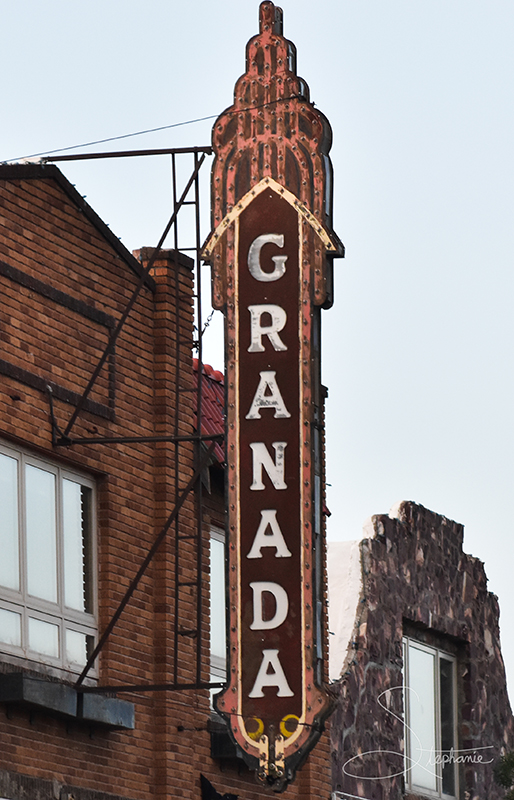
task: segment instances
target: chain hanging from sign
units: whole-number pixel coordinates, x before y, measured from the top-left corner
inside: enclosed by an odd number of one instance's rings
[[[331,705],[323,685],[325,572],[323,532],[323,421],[320,376],[320,310],[332,304],[332,259],[345,253],[331,227],[332,169],[328,155],[332,134],[327,120],[309,101],[309,88],[296,74],[296,47],[282,36],[282,10],[267,1],[260,5],[260,31],[246,46],[246,72],[236,84],[234,104],[220,116],[213,127],[212,232],[202,253],[212,266],[213,305],[225,313],[227,394],[227,533],[228,675],[226,688],[215,699],[216,709],[227,721],[232,738],[257,776],[276,791],[284,790],[320,736]]]

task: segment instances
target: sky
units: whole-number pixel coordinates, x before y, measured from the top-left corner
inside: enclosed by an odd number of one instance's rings
[[[323,380],[328,388],[327,423],[328,536],[332,540],[360,539],[365,518],[388,511],[398,500],[412,500],[465,525],[464,550],[484,561],[491,591],[499,595],[503,652],[514,699],[514,609],[512,492],[514,440],[512,423],[514,319],[513,221],[514,199],[514,5],[511,0],[344,0],[283,0],[284,34],[298,46],[298,72],[310,85],[312,101],[329,117],[333,131],[332,159],[335,173],[334,227],[346,246],[346,258],[336,262],[335,303],[323,316]],[[86,5],[64,0],[0,0],[4,35],[0,55],[2,82],[0,162],[163,126],[167,129],[70,152],[209,145],[213,118],[231,104],[234,83],[244,70],[244,44],[258,32],[258,0],[198,0],[187,5],[173,0],[90,0]],[[170,166],[167,157],[65,163],[60,168],[129,249],[155,245],[171,213]],[[204,360],[223,369],[222,323],[217,311],[205,338]],[[202,214],[205,237],[209,228],[206,202]],[[207,194],[209,166],[201,177]],[[202,123],[177,124],[206,117]],[[184,177],[190,165],[179,166]]]

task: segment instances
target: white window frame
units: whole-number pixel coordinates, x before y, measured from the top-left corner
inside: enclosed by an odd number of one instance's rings
[[[215,617],[218,625],[224,633],[221,638],[226,640],[226,580],[224,564],[225,558],[225,533],[222,529],[211,526],[210,531],[210,563],[211,567],[210,576],[210,642],[209,646],[210,660],[210,682],[226,682],[227,668],[226,651],[224,656],[213,652],[212,641],[212,624]],[[213,547],[219,548],[220,543],[223,548],[223,569],[220,575],[218,570],[215,577],[212,567],[213,559]],[[218,693],[219,689],[212,689],[213,694]],[[216,579],[220,582],[217,586],[213,584]]]
[[[27,450],[0,443],[0,453],[17,461],[17,486],[19,586],[15,589],[0,585],[0,609],[20,615],[21,635],[19,644],[0,641],[0,659],[19,663],[19,659],[46,665],[51,668],[80,673],[84,666],[84,662],[79,663],[72,660],[66,652],[66,631],[74,632],[86,637],[88,656],[94,646],[98,631],[97,619],[96,542],[96,483],[87,475],[34,455]],[[40,598],[29,594],[27,584],[28,567],[25,499],[25,479],[27,466],[32,466],[54,475],[55,479],[56,561],[56,601]],[[64,596],[65,581],[63,513],[63,493],[62,488],[64,479],[91,489],[90,526],[88,548],[89,563],[87,572],[89,609],[83,611],[66,606]],[[41,621],[56,627],[57,632],[58,650],[56,654],[38,652],[29,646],[29,620]],[[93,668],[90,673],[92,678],[98,674]]]
[[[458,765],[455,760],[458,756],[458,715],[457,692],[457,660],[455,656],[437,647],[427,645],[406,635],[403,639],[403,683],[405,738],[405,781],[406,789],[414,793],[429,797],[453,800],[459,797],[459,774]],[[441,695],[440,664],[441,660],[451,663],[451,683],[452,747],[455,753],[455,759],[452,754],[442,750]],[[434,753],[424,753],[419,757],[419,740],[413,727],[413,704],[429,703],[432,695],[433,707],[425,709],[427,713],[432,715],[432,734],[435,745]],[[413,690],[411,655],[411,648],[433,656],[432,686],[426,686],[425,698]],[[427,779],[432,769],[435,780],[435,788],[429,788],[430,779],[425,786],[416,779],[411,766],[419,761],[427,771]],[[451,759],[445,769],[453,769],[454,791],[450,794],[443,792],[443,754]]]

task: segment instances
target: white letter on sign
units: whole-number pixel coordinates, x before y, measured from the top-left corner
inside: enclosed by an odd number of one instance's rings
[[[276,517],[277,512],[273,509],[261,510],[261,520],[250,551],[247,556],[248,559],[262,558],[261,548],[266,547],[276,547],[275,557],[291,557],[292,554],[287,547]],[[265,533],[269,525],[271,530],[270,534]]]
[[[264,467],[273,484],[274,488],[278,490],[288,489],[284,479],[285,471],[285,461],[284,452],[288,442],[275,442],[271,444],[275,450],[275,463],[272,458],[266,446],[263,442],[250,443],[252,454],[253,480],[250,490],[264,490],[265,488],[262,478],[262,468]]]
[[[268,650],[263,650],[263,659],[254,685],[252,690],[249,694],[250,698],[264,697],[262,688],[266,686],[278,686],[277,697],[292,697],[294,695],[289,686],[278,656],[278,649],[270,649]],[[268,674],[268,669],[271,665],[273,672]]]
[[[279,627],[285,620],[287,616],[289,608],[288,596],[283,587],[276,583],[264,581],[262,582],[253,582],[249,584],[253,592],[253,621],[249,628],[252,630],[267,630]],[[269,592],[274,596],[276,608],[273,617],[268,620],[263,620],[263,609],[262,596],[263,592]]]
[[[284,234],[264,234],[257,237],[250,246],[248,254],[248,265],[251,275],[257,280],[263,282],[271,282],[280,279],[285,273],[285,263],[288,256],[273,256],[272,259],[275,265],[274,270],[269,273],[263,271],[260,262],[260,253],[263,246],[269,243],[275,244],[281,248],[284,246]]]
[[[287,319],[286,311],[278,305],[271,304],[249,305],[248,308],[251,315],[251,343],[248,348],[248,352],[264,352],[265,349],[262,343],[262,336],[267,335],[275,351],[286,351],[287,347],[282,341],[278,334],[285,326]],[[271,325],[262,325],[261,322],[262,317],[265,313],[269,314],[272,320]]]
[[[281,394],[275,379],[276,371],[260,371],[260,381],[246,419],[260,419],[260,408],[275,408],[274,418],[290,418],[291,414],[287,411]]]

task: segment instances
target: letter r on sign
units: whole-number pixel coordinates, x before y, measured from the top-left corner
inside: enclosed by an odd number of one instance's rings
[[[286,351],[288,348],[282,341],[278,334],[285,327],[287,320],[287,315],[285,310],[277,305],[271,304],[249,305],[248,307],[251,317],[251,343],[248,348],[248,352],[264,352],[265,348],[262,342],[262,338],[265,334],[271,343],[275,351]],[[268,314],[271,318],[271,325],[262,325],[262,318],[264,314]]]

